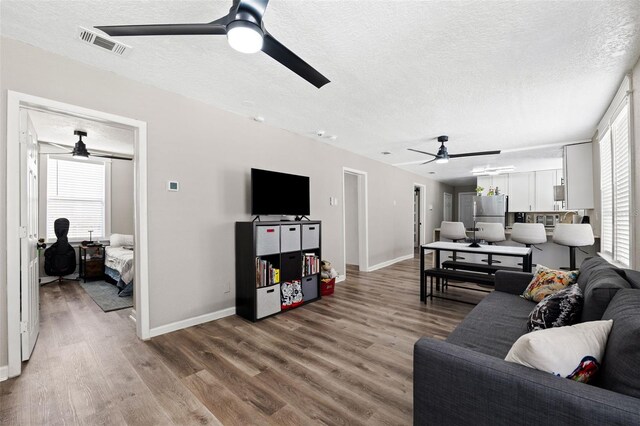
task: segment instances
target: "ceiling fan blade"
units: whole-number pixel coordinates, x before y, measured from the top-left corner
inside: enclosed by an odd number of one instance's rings
[[[468,153],[456,154],[449,154],[449,158],[453,158],[468,157],[475,156],[492,155],[496,155],[501,153],[501,151],[500,150],[497,150],[493,151],[473,152]]]
[[[436,161],[437,158],[435,158],[433,159],[423,163],[421,163],[421,165],[425,165],[430,163]]]
[[[162,24],[140,25],[99,26],[94,27],[100,30],[111,36],[144,36],[167,35],[222,35],[226,34],[226,26],[218,23],[198,23],[196,24]]]
[[[434,154],[423,151],[418,150],[410,148],[407,148],[408,150],[419,153],[433,156],[434,157],[438,157]]]
[[[262,51],[291,70],[310,83],[319,89],[330,81],[307,63],[279,42],[265,30]]]
[[[71,152],[39,152],[39,154],[44,155],[70,155],[73,153]]]
[[[134,158],[116,156],[112,155],[104,155],[94,154],[90,154],[91,157],[96,157],[113,159],[122,160],[132,161],[133,159]]]
[[[243,11],[249,11],[253,16],[257,15],[261,18],[263,17],[267,7],[269,0],[239,0],[236,11],[238,12]],[[236,3],[234,0],[234,5]]]

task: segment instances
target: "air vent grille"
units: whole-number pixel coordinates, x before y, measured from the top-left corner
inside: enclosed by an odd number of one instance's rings
[[[110,51],[110,52],[119,56],[126,56],[132,48],[129,46],[119,42],[112,40],[93,31],[82,27],[78,27],[78,36],[79,40],[85,43]]]

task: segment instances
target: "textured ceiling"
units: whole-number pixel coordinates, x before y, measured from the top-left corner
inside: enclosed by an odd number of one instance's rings
[[[40,141],[49,142],[71,147],[77,142],[78,136],[74,136],[74,130],[81,130],[87,132],[87,136],[83,138],[89,152],[97,151],[121,154],[133,155],[134,133],[130,128],[125,128],[106,123],[54,113],[30,110],[29,115],[33,123]]]
[[[640,1],[303,1],[271,0],[265,16],[266,27],[278,39],[329,78],[331,83],[318,90],[264,54],[246,55],[233,51],[222,36],[141,37],[118,38],[133,47],[129,57],[120,57],[74,40],[77,26],[185,22],[207,22],[226,14],[232,1],[1,1],[1,33],[68,57],[250,117],[263,115],[267,124],[312,137],[317,129],[325,130],[325,142],[392,164],[421,160],[420,155],[406,151],[407,147],[436,151],[435,136],[448,134],[450,153],[494,149],[518,148],[589,139],[627,69],[631,68],[640,54]],[[472,167],[504,165],[504,156],[455,160],[446,165],[402,166],[447,181],[467,176]],[[522,152],[510,162],[523,172],[533,155]],[[538,162],[556,154],[538,149]]]

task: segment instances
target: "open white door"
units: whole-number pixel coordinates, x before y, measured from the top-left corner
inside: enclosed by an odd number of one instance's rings
[[[34,348],[39,332],[39,258],[37,249],[38,231],[38,139],[33,125],[25,109],[20,109],[20,160],[21,174],[20,197],[21,267],[21,323],[22,361],[29,359]]]

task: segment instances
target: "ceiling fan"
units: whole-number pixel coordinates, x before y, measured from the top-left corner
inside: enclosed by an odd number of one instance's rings
[[[429,155],[434,157],[434,159],[422,163],[422,165],[430,163],[435,161],[437,163],[448,163],[449,159],[455,158],[488,155],[494,155],[502,153],[500,150],[488,151],[477,152],[473,152],[458,154],[449,154],[445,144],[448,140],[448,136],[444,135],[438,137],[437,141],[441,143],[441,145],[437,153],[438,154],[434,154],[419,150],[408,148],[408,150],[419,153]]]
[[[268,55],[318,88],[328,83],[328,79],[279,42],[266,30],[263,19],[269,0],[234,0],[228,15],[207,23],[178,24],[127,25],[111,26],[98,26],[94,27],[112,36],[143,36],[166,35],[226,35],[228,42],[232,48],[243,53],[254,53],[261,50]]]
[[[69,152],[55,153],[57,155],[64,155],[71,154],[74,158],[83,159],[88,159],[89,156],[96,157],[131,161],[132,158],[112,155],[92,154],[88,151],[87,151],[85,143],[82,141],[82,137],[86,137],[87,133],[79,130],[75,130],[73,134],[79,136],[79,140],[75,144],[73,150]],[[50,142],[42,142],[59,148],[65,150],[69,148]]]

